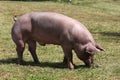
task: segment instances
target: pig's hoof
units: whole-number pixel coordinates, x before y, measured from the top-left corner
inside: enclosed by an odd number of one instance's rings
[[[70,70],[73,70],[74,69],[74,65],[72,64],[70,64],[69,67]]]
[[[18,64],[21,65],[23,65],[23,61],[18,60]]]
[[[34,61],[34,63],[39,64],[37,63],[41,63],[38,61]]]
[[[74,68],[73,66],[68,68],[71,70],[75,69]]]
[[[63,64],[66,65],[67,65],[67,61],[63,61]]]

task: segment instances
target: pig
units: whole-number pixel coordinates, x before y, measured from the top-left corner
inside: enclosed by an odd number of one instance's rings
[[[97,52],[104,51],[104,49],[95,42],[91,34],[88,30],[83,24],[76,20],[64,15],[58,13],[50,12],[30,12],[32,13],[27,13],[18,18],[18,20],[15,16],[14,19],[15,22],[12,28],[11,33],[12,39],[16,45],[16,49],[18,57],[18,63],[21,64],[23,63],[23,52],[25,48],[25,44],[27,43],[28,45],[28,49],[30,52],[33,58],[35,63],[37,63],[39,62],[38,58],[36,54],[36,42],[37,42],[41,45],[45,46],[46,44],[50,44],[59,45],[62,47],[64,54],[64,56],[63,63],[67,64],[69,69],[74,69],[73,59],[73,55],[72,51],[73,49],[79,59],[83,61],[87,67],[92,67],[94,63],[94,54]]]

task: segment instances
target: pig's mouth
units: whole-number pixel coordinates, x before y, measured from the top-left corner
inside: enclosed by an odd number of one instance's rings
[[[84,61],[86,67],[93,68],[94,67],[94,63],[92,59],[89,59]]]

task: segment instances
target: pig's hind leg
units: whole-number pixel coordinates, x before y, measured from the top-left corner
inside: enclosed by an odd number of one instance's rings
[[[16,49],[18,57],[18,64],[23,64],[23,54],[25,47],[25,42],[24,44],[23,40],[19,40],[17,41],[16,42]]]
[[[29,43],[28,44],[29,50],[33,58],[35,63],[39,63],[39,62],[36,52],[36,41],[32,40],[27,42]]]

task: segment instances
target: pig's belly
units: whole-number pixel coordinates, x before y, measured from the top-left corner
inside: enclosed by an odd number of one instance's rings
[[[38,43],[42,45],[49,44],[53,44],[60,45],[60,38],[55,36],[50,36],[46,35],[48,36],[44,35],[36,35],[32,37],[34,38],[33,39],[38,42]]]

